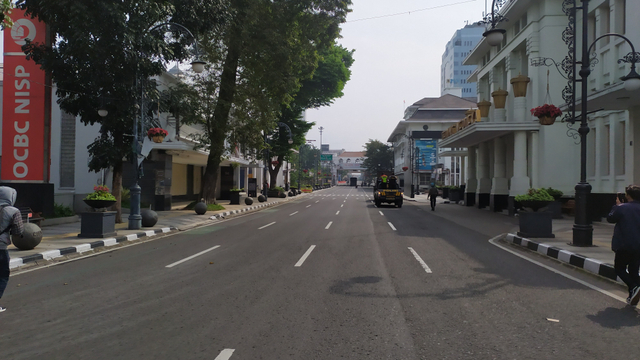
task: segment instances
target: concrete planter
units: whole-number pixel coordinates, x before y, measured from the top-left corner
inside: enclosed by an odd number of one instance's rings
[[[230,199],[230,205],[239,205],[240,203],[240,192],[238,191],[230,191],[229,195]]]
[[[108,211],[106,212],[86,212],[81,214],[81,232],[77,237],[86,238],[103,238],[116,236],[115,223],[116,211]]]
[[[454,203],[458,203],[461,199],[461,194],[459,189],[449,189],[449,198],[450,202]]]
[[[548,211],[544,211],[540,212],[518,212],[520,229],[518,235],[525,238],[555,238],[555,236],[552,232],[552,220],[553,214]]]

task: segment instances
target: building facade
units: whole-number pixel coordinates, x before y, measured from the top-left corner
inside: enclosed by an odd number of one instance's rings
[[[472,74],[476,67],[475,65],[466,65],[462,63],[464,59],[482,38],[485,26],[473,24],[474,25],[466,25],[464,28],[457,30],[446,46],[445,51],[442,56],[441,73],[441,95],[450,94],[465,98],[475,99],[477,95],[475,84],[467,82],[467,78]]]

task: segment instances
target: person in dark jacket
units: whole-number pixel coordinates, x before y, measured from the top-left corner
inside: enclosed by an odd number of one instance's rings
[[[428,199],[430,199],[430,203],[431,205],[432,211],[435,211],[436,201],[436,199],[439,193],[437,187],[433,184],[431,184],[431,186],[428,192]]]
[[[640,262],[640,186],[634,185],[630,185],[625,190],[625,199],[616,198],[616,203],[607,217],[607,221],[611,223],[615,223],[614,232],[612,239],[612,249],[615,253],[614,268],[617,275],[628,287],[629,291],[628,304],[635,305],[640,301],[640,278],[639,274]]]
[[[4,186],[0,186],[0,297],[1,299],[8,283],[10,272],[9,263],[10,261],[7,246],[11,244],[11,234],[23,235],[24,228],[20,212],[17,208],[13,207],[17,196],[17,191],[12,188]],[[0,305],[0,312],[7,310]]]

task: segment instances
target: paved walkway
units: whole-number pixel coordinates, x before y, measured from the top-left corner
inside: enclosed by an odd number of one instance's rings
[[[503,214],[450,203],[439,197],[438,204],[433,214],[485,234],[490,238],[501,235],[504,240],[579,267],[613,280],[617,279],[613,270],[614,253],[610,249],[613,224],[598,222],[593,224],[593,247],[577,247],[571,245],[574,219],[565,215],[564,219],[553,219],[553,232],[556,237],[552,239],[524,239],[515,235],[518,230],[518,219]],[[230,205],[228,201],[220,201],[226,210],[209,211],[204,215],[198,215],[192,210],[157,211],[159,218],[156,226],[139,230],[127,230],[126,213],[122,216],[126,223],[116,225],[117,237],[105,239],[95,239],[79,238],[80,223],[78,218],[72,219],[70,223],[42,227],[43,237],[42,241],[35,249],[21,251],[10,245],[9,252],[11,259],[10,267],[14,268],[40,264],[52,260],[59,261],[87,251],[104,249],[126,241],[133,241],[170,232],[186,230],[198,226],[214,223],[224,217],[237,215],[245,212],[256,211],[268,206],[272,206],[311,195],[321,194],[323,190],[317,192],[281,199],[270,199],[264,203],[254,202],[252,206],[243,205]],[[428,203],[427,196],[421,194],[411,198],[405,195],[405,201]],[[51,219],[50,223],[58,221]]]

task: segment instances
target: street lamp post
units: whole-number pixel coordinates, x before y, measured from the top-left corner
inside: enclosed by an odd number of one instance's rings
[[[263,188],[262,192],[265,199],[268,199],[268,190],[266,185],[266,181],[268,172],[269,160],[269,153],[267,132],[265,130],[264,135],[265,152],[266,152],[264,161],[263,180]],[[287,129],[289,138],[288,140],[288,144],[293,144],[292,132],[289,126],[285,123],[281,122],[277,122],[277,126],[284,127]]]
[[[134,185],[130,187],[130,214],[128,218],[128,229],[133,230],[137,230],[141,228],[142,224],[142,218],[140,214],[140,208],[141,188],[138,183],[140,178],[139,149],[139,127],[145,124],[144,117],[144,88],[142,79],[138,77],[137,81],[141,88],[140,111],[140,116],[134,120],[133,139],[134,161]],[[202,73],[206,63],[199,58],[200,54],[197,41],[194,35],[184,26],[176,23],[166,22],[152,27],[147,32],[151,32],[162,27],[177,28],[188,34],[193,40],[196,53],[196,58],[191,63],[193,72]]]

